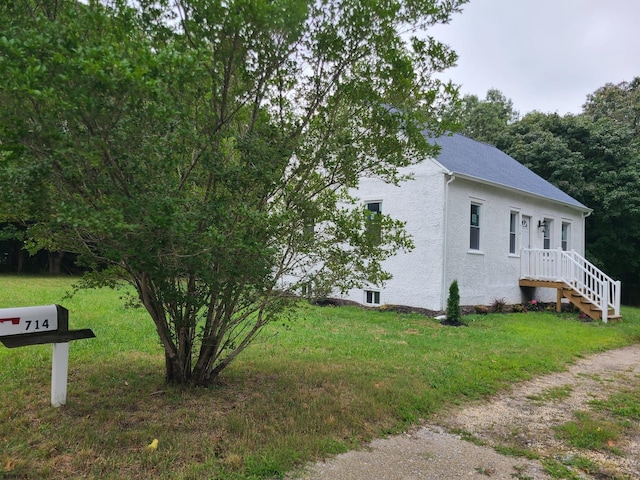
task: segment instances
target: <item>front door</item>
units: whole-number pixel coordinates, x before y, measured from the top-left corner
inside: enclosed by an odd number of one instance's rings
[[[521,226],[521,235],[522,247],[526,249],[532,248],[531,247],[530,229],[531,217],[529,216],[523,216]]]
[[[521,227],[521,244],[523,250],[532,248],[531,247],[530,226],[531,222],[531,216],[522,216]],[[533,267],[531,254],[527,252],[520,253],[525,257],[522,259],[525,263],[521,264],[523,269],[527,269],[527,272],[522,271],[521,275],[527,276],[531,275],[532,269]]]

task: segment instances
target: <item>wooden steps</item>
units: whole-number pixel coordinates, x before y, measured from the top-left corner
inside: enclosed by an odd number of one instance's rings
[[[562,289],[562,296],[567,299],[582,312],[589,316],[592,320],[597,320],[602,318],[602,309],[580,292],[566,285]]]
[[[537,287],[552,288],[557,289],[558,293],[556,310],[560,311],[562,297],[567,299],[582,312],[594,320],[603,320],[602,309],[578,289],[562,281],[535,280],[529,279],[520,279],[519,286]],[[610,308],[607,312],[607,321],[614,321],[621,320],[622,315],[615,315],[615,311]]]
[[[540,249],[522,248],[521,252],[520,273],[520,286],[553,288],[557,290],[556,310],[560,311],[563,298],[567,298],[569,301],[592,319],[600,319],[605,323],[610,319],[615,320],[620,318],[621,282],[614,280],[574,250],[566,251],[560,248],[556,249]]]

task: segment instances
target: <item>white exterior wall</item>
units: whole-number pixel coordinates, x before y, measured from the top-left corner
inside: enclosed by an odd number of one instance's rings
[[[406,223],[406,230],[413,240],[415,247],[412,251],[407,253],[401,252],[383,264],[383,268],[394,276],[382,288],[374,286],[349,291],[343,298],[365,304],[366,300],[365,290],[380,291],[380,304],[403,305],[432,309],[441,303],[442,265],[443,254],[444,184],[441,168],[430,161],[425,161],[414,169],[414,179],[402,183],[398,186],[387,184],[378,179],[366,178],[362,179],[358,191],[352,193],[362,199],[362,205],[373,202],[381,202],[381,212]]]
[[[406,222],[406,229],[415,244],[414,250],[408,253],[400,252],[382,266],[394,276],[382,287],[373,286],[352,290],[340,297],[366,305],[366,290],[380,291],[380,305],[402,305],[437,310],[445,310],[449,285],[454,279],[458,280],[462,305],[490,305],[497,299],[504,299],[509,305],[528,301],[519,285],[520,271],[520,251],[522,247],[543,248],[543,232],[538,226],[539,221],[550,220],[551,248],[560,248],[562,223],[568,223],[570,232],[568,249],[584,255],[584,214],[580,210],[519,192],[456,177],[447,185],[449,178],[438,164],[428,160],[416,167],[415,179],[393,186],[372,178],[364,178],[357,192],[351,192],[362,200],[362,204],[381,201],[383,213]],[[470,209],[472,203],[480,205],[480,250],[470,250]],[[509,254],[510,212],[518,212],[516,254]],[[531,297],[540,301],[556,302],[556,291],[552,289],[536,289]],[[528,220],[528,237],[522,220]]]
[[[445,281],[447,287],[454,279],[458,280],[462,305],[491,305],[495,299],[505,299],[507,303],[514,304],[529,300],[524,297],[518,282],[520,275],[520,247],[543,248],[543,234],[537,223],[546,219],[550,222],[550,248],[560,248],[562,223],[569,224],[569,249],[584,255],[584,217],[581,211],[533,196],[456,177],[449,187],[448,224]],[[472,203],[480,205],[480,250],[470,250],[470,212]],[[510,212],[518,212],[516,254],[509,254]],[[534,298],[546,302],[556,302],[556,291],[552,289],[535,289]],[[523,225],[523,220],[527,220],[528,226]]]

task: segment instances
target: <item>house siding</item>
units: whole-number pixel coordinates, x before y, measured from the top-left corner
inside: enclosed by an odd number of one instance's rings
[[[545,302],[555,301],[555,291],[550,289],[521,289],[519,285],[522,239],[522,219],[529,216],[530,248],[543,248],[543,233],[537,226],[540,220],[551,219],[551,248],[560,248],[562,223],[571,224],[570,248],[584,255],[584,218],[581,210],[539,197],[463,178],[447,176],[436,162],[425,161],[413,170],[414,177],[396,187],[377,179],[363,178],[358,191],[350,192],[361,199],[363,204],[380,201],[382,212],[406,223],[406,231],[412,237],[415,247],[411,252],[401,252],[384,263],[383,268],[394,276],[383,286],[367,286],[361,289],[353,289],[340,297],[366,305],[366,291],[380,291],[380,304],[412,306],[436,311],[445,309],[449,285],[454,279],[458,280],[462,305],[490,305],[499,298],[510,304],[525,302],[533,298]],[[470,206],[473,202],[481,206],[480,248],[477,252],[470,249]],[[509,254],[510,212],[518,212],[517,249],[515,254]]]
[[[369,298],[379,299],[380,304],[404,305],[437,311],[445,309],[449,286],[453,280],[458,280],[462,305],[490,305],[496,300],[503,300],[511,305],[534,299],[549,302],[556,301],[556,292],[551,289],[524,289],[519,286],[521,264],[520,251],[521,247],[544,248],[544,236],[537,224],[544,220],[550,221],[550,248],[555,249],[562,247],[562,223],[570,225],[570,248],[584,256],[584,217],[590,210],[494,147],[457,135],[437,139],[443,148],[437,159],[428,159],[403,171],[412,174],[413,178],[396,186],[386,184],[379,179],[363,178],[357,190],[349,192],[365,203],[382,202],[382,212],[406,223],[406,230],[416,246],[410,253],[400,252],[382,265],[394,277],[382,286],[367,286],[349,291],[343,298],[365,304],[369,290]],[[471,242],[471,204],[480,207],[479,246],[476,235]],[[510,220],[512,212],[517,214],[516,243],[515,252],[510,252]],[[524,228],[522,222],[526,217],[530,241],[523,241]]]
[[[402,182],[397,186],[387,184],[379,179],[367,178],[362,179],[358,190],[350,193],[357,195],[362,201],[363,205],[372,201],[382,201],[382,212],[406,223],[405,229],[414,242],[415,248],[410,252],[401,252],[384,263],[383,268],[394,276],[383,287],[371,286],[360,289],[352,289],[341,298],[365,304],[365,290],[380,290],[380,304],[406,305],[424,308],[430,308],[441,303],[444,213],[444,186],[441,168],[430,161],[421,164],[413,179]]]
[[[445,280],[446,286],[457,278],[460,291],[461,305],[490,305],[495,299],[503,299],[512,304],[529,300],[527,294],[532,295],[538,300],[548,302],[555,301],[555,291],[550,289],[538,289],[534,292],[519,288],[520,268],[520,250],[523,240],[522,217],[530,217],[529,233],[532,248],[543,248],[543,233],[537,226],[539,220],[551,219],[551,248],[561,248],[561,226],[563,222],[571,224],[571,248],[584,255],[583,230],[584,219],[581,211],[551,201],[464,179],[457,179],[449,185],[449,225]],[[481,204],[480,251],[472,251],[469,247],[469,219],[471,203]],[[517,250],[515,255],[509,253],[510,212],[517,212],[519,216]]]

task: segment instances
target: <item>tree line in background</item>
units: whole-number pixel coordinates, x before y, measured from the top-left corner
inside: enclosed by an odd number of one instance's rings
[[[588,258],[609,275],[622,281],[624,303],[640,304],[640,76],[631,81],[605,85],[587,97],[582,113],[562,115],[555,113],[530,112],[521,117],[514,109],[512,102],[497,90],[490,90],[484,100],[472,95],[466,96],[448,113],[449,119],[458,121],[461,132],[472,138],[494,145],[593,210],[586,222],[586,253]]]

